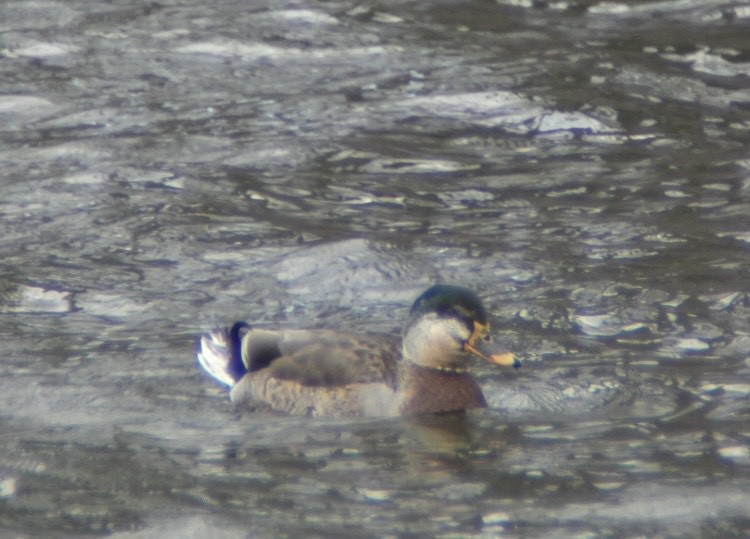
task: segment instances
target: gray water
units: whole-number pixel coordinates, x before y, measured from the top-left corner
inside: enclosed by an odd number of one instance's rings
[[[612,2],[499,0],[492,2],[219,1],[101,2],[31,0],[0,3],[0,428],[0,535],[12,537],[113,535],[119,537],[738,537],[750,534],[750,10],[746,2],[689,0]],[[485,299],[500,337],[525,360],[516,373],[475,365],[491,408],[460,415],[404,419],[333,420],[294,418],[236,409],[194,363],[195,336],[213,326],[244,318],[259,326],[334,327],[398,334],[413,297],[434,281],[472,286]]]

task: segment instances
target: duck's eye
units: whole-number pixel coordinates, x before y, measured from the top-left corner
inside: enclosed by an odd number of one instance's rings
[[[492,335],[488,334],[486,334],[481,337],[483,341],[487,343],[491,343],[493,340],[493,339]]]

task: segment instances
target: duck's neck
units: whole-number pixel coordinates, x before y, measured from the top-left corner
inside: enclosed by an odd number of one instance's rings
[[[409,361],[403,361],[399,368],[400,392],[399,412],[404,415],[411,415],[464,410],[473,408],[486,407],[486,402],[480,388],[472,376],[465,372],[449,372],[417,365]]]

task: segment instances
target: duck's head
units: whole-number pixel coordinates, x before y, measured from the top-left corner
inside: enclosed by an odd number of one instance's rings
[[[404,359],[420,366],[450,372],[462,372],[466,370],[468,354],[472,354],[498,365],[520,367],[520,362],[512,354],[497,347],[490,332],[487,312],[476,294],[467,288],[448,285],[435,285],[418,297],[411,308],[409,321],[406,326],[403,338],[403,353]]]

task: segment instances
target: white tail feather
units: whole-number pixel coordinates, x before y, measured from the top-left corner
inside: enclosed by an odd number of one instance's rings
[[[199,363],[204,370],[214,378],[223,384],[231,388],[236,382],[229,369],[232,361],[232,355],[231,344],[228,330],[225,328],[215,328],[209,333],[201,336],[198,347],[197,354],[197,358]]]

